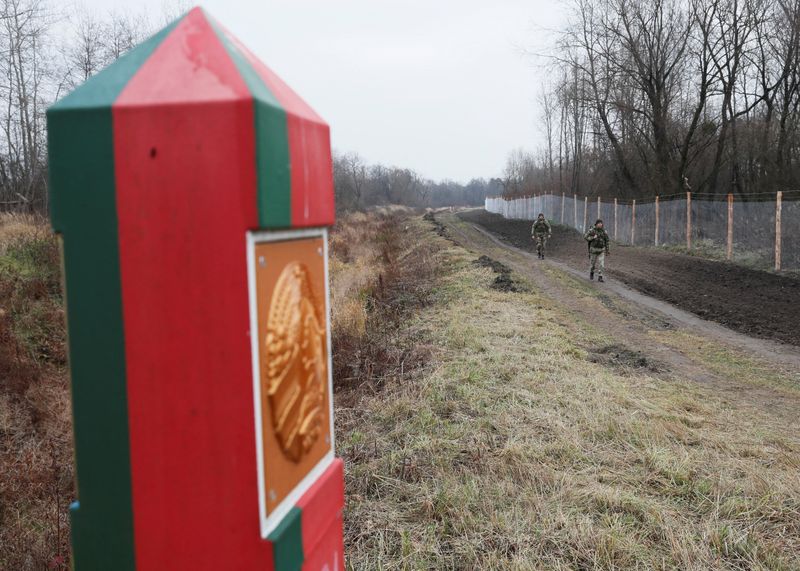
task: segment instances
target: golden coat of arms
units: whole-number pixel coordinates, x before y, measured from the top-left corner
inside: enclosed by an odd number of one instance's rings
[[[282,271],[275,285],[270,302],[266,331],[264,337],[263,383],[271,412],[273,427],[283,453],[292,461],[299,462],[312,447],[324,429],[327,377],[325,344],[326,336],[323,303],[316,298],[312,289],[308,269],[304,264],[295,261],[289,263]]]

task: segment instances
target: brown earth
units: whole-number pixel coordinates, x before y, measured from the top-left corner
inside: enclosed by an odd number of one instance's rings
[[[611,254],[606,259],[606,274],[650,296],[663,300],[708,320],[714,321],[747,335],[780,341],[800,346],[800,329],[796,326],[800,314],[800,281],[793,277],[750,269],[734,264],[667,252],[662,250],[624,246],[612,244]],[[478,224],[517,248],[533,252],[535,247],[530,237],[530,221],[506,220],[501,216],[480,209],[458,213],[463,220]],[[585,243],[575,230],[561,226],[553,226],[553,235],[547,246],[547,256],[577,269],[588,271],[588,257]]]

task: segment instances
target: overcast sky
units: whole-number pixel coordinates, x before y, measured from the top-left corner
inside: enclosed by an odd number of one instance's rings
[[[207,0],[201,4],[275,71],[330,123],[334,149],[359,152],[367,161],[412,168],[427,177],[465,182],[472,178],[500,175],[508,151],[519,146],[533,150],[542,139],[536,100],[542,85],[549,81],[544,67],[524,51],[534,51],[547,44],[548,31],[558,27],[564,14],[559,2],[544,0],[286,0]],[[99,14],[110,9],[152,12],[152,20],[160,20],[165,0],[78,0],[84,7]]]

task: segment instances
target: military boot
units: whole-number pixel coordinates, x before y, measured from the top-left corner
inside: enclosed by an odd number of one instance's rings
[[[603,276],[598,276],[598,282],[604,282],[604,280]]]
[[[590,280],[594,280],[594,271],[590,271],[590,277],[589,275]]]

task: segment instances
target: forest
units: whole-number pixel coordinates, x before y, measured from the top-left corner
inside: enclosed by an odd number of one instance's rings
[[[800,62],[799,58],[800,4],[797,0],[574,0],[568,3],[569,17],[542,54],[556,80],[543,88],[538,98],[544,144],[534,153],[516,150],[509,154],[502,182],[507,197],[547,192],[626,198],[662,196],[688,191],[707,195],[768,193],[796,189],[800,175],[800,141],[797,110],[800,103]]]

